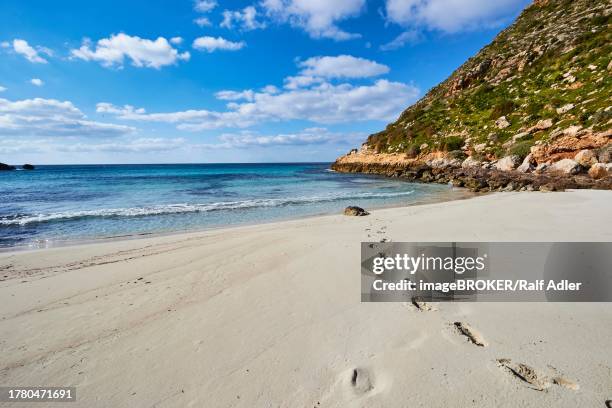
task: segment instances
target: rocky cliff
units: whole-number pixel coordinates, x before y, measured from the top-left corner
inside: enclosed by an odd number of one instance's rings
[[[406,173],[406,169],[446,169],[437,181],[453,181],[453,174],[468,169],[486,179],[502,172],[521,173],[513,178],[550,181],[563,178],[555,185],[560,188],[569,180],[578,187],[605,187],[612,182],[602,180],[612,176],[612,80],[610,76],[612,69],[612,35],[610,24],[612,2],[607,0],[537,0],[526,8],[512,25],[503,31],[487,46],[457,69],[449,78],[432,89],[418,102],[404,111],[397,120],[378,133],[370,135],[361,147],[338,159],[331,167],[338,171],[364,171],[400,175],[431,181],[427,175]],[[519,188],[537,187],[538,182],[521,184]]]

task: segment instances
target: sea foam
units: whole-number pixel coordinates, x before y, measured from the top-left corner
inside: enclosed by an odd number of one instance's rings
[[[415,191],[402,191],[400,192],[369,192],[341,194],[333,194],[322,196],[312,196],[285,198],[263,199],[255,199],[209,203],[181,203],[138,207],[122,208],[94,209],[78,211],[72,211],[42,214],[19,214],[0,217],[0,225],[25,225],[33,223],[40,223],[58,221],[66,221],[87,218],[110,217],[138,217],[187,213],[203,213],[215,211],[225,211],[269,207],[277,207],[293,205],[300,205],[341,200],[353,199],[390,198],[412,195]]]

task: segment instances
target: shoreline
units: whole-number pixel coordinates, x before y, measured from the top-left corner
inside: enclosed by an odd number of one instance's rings
[[[493,162],[482,163],[469,158],[462,162],[456,159],[438,158],[426,161],[414,159],[406,159],[404,155],[396,154],[356,153],[352,152],[337,159],[331,166],[336,172],[347,173],[376,174],[403,179],[414,182],[431,183],[449,183],[457,187],[464,187],[474,192],[527,191],[561,191],[577,189],[587,189],[612,190],[612,173],[603,172],[607,175],[595,178],[586,173],[584,168],[576,163],[577,167],[568,172],[558,171],[537,171],[535,167],[517,168],[510,166],[504,169],[497,168]]]
[[[612,397],[608,392],[612,356],[591,351],[606,349],[612,334],[610,303],[438,303],[425,310],[408,303],[360,303],[360,243],[367,241],[446,242],[495,241],[612,241],[610,191],[581,190],[555,193],[508,192],[425,205],[374,210],[366,217],[335,215],[201,232],[0,254],[0,298],[4,303],[0,315],[0,383],[25,387],[48,384],[77,387],[76,407],[181,406],[345,406],[398,407],[402,406],[555,407],[599,406]],[[530,366],[541,379],[563,377],[569,387],[553,384],[545,391],[536,391],[506,368],[512,363]],[[479,348],[456,330],[456,322],[468,324],[487,344]],[[368,383],[366,387],[355,387],[355,372]]]
[[[85,245],[93,245],[106,242],[127,241],[184,234],[201,233],[220,230],[278,223],[337,215],[344,209],[339,207],[337,213],[324,213],[308,215],[294,216],[289,218],[273,219],[267,221],[238,223],[229,225],[216,225],[208,227],[197,227],[193,229],[145,232],[112,236],[62,240],[49,240],[51,244],[44,246],[38,246],[31,244],[20,245],[4,247],[0,247],[0,255],[7,253],[40,250]],[[366,209],[373,210],[400,208],[465,200],[487,194],[482,192],[473,192],[465,188],[452,186],[451,189],[457,193],[462,193],[463,195],[452,198],[439,197],[435,195],[429,198],[420,199],[413,203],[399,205],[393,204],[369,207]]]

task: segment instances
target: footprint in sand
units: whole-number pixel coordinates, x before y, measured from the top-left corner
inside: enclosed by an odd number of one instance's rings
[[[487,343],[479,332],[468,324],[463,322],[455,322],[454,325],[459,333],[467,337],[470,342],[478,346],[482,347],[486,347]]]
[[[571,390],[576,391],[580,389],[579,385],[571,380],[566,378],[562,376],[557,376],[552,379],[553,383],[555,384]]]
[[[411,299],[411,303],[417,310],[422,311],[437,311],[438,309],[434,306],[427,303],[421,300],[417,297],[412,297]]]
[[[356,368],[352,370],[350,378],[350,384],[353,390],[356,394],[361,395],[366,393],[370,391],[374,388],[373,383],[372,377],[368,370],[360,368]]]
[[[550,387],[551,383],[546,377],[538,373],[531,367],[522,363],[514,363],[509,359],[497,359],[498,366],[499,366],[505,369],[519,379],[528,384],[531,388],[539,391],[543,391]]]
[[[378,229],[374,231],[372,231],[372,225],[370,225],[370,228],[366,228],[365,230],[368,234],[367,233],[368,238],[372,238],[372,234],[375,234],[379,236],[379,237],[383,236],[379,240],[380,243],[391,242],[389,241],[391,240],[384,236],[386,232],[387,227],[386,226],[382,226]],[[371,231],[372,233],[371,235],[370,233]]]
[[[579,390],[579,385],[575,382],[561,375],[557,375],[551,379],[548,378],[531,367],[523,363],[514,363],[509,359],[498,359],[497,362],[500,367],[504,368],[513,375],[529,385],[532,388],[539,391],[543,391],[550,387],[553,384],[575,391]]]

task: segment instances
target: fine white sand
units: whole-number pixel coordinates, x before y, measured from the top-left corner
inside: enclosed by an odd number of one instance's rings
[[[0,386],[77,386],[77,400],[71,407],[587,407],[603,407],[612,396],[612,304],[522,303],[438,303],[435,310],[419,310],[410,303],[360,303],[360,242],[386,238],[395,241],[612,241],[612,192],[574,191],[562,193],[500,193],[460,201],[373,211],[369,217],[328,216],[271,224],[41,250],[0,254],[0,368]],[[538,383],[560,376],[568,382],[539,391],[512,373],[512,368]],[[463,321],[486,343],[486,348],[474,345],[452,325]],[[520,362],[536,370],[533,374],[523,372]],[[511,359],[501,368],[497,359]]]

